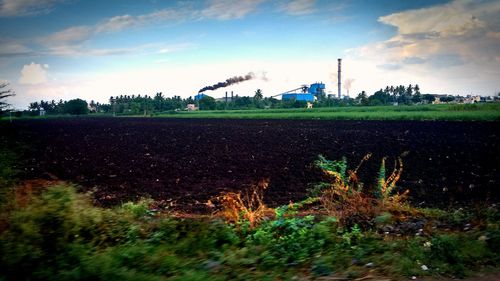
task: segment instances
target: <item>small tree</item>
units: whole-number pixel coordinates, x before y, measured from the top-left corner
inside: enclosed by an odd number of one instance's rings
[[[261,89],[257,89],[255,93],[254,98],[255,101],[259,101],[263,99],[263,94]]]
[[[199,106],[200,110],[215,110],[216,108],[216,103],[215,99],[209,96],[204,96],[203,98],[199,100]]]
[[[7,108],[10,104],[7,103],[3,101],[5,99],[9,97],[14,96],[14,94],[11,89],[4,89],[8,87],[8,83],[0,83],[0,113],[5,109],[3,108]]]
[[[263,105],[263,101],[262,103],[263,98],[263,94],[261,89],[257,89],[253,98],[254,105],[258,108],[261,108]]]
[[[426,94],[422,95],[422,100],[427,103],[431,104],[432,103],[436,100],[436,97],[434,95],[430,94]]]
[[[63,112],[68,114],[75,115],[79,115],[88,114],[88,106],[87,102],[81,99],[73,99],[64,104],[64,107]]]
[[[369,103],[369,101],[367,95],[365,91],[360,92],[356,98],[357,102],[362,105],[368,105]]]

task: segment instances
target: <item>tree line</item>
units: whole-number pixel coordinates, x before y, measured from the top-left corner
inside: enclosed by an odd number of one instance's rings
[[[289,100],[283,100],[272,97],[264,97],[263,91],[258,88],[252,96],[235,96],[231,98],[215,99],[207,95],[199,100],[195,100],[191,97],[185,98],[178,96],[166,97],[160,92],[153,96],[127,95],[111,96],[108,103],[100,103],[92,100],[88,103],[80,98],[67,101],[59,100],[45,101],[43,100],[31,103],[28,108],[28,114],[37,115],[42,111],[47,115],[62,114],[78,115],[92,113],[105,113],[117,115],[147,115],[174,111],[185,110],[189,104],[193,104],[201,110],[222,110],[245,109],[286,108],[306,108],[307,101]],[[361,105],[366,106],[389,105],[395,104],[402,105],[408,105],[426,103],[432,103],[435,99],[435,95],[422,94],[419,85],[410,85],[406,86],[401,85],[382,88],[369,96],[364,90],[354,98],[347,97],[340,99],[333,95],[322,93],[314,103],[314,107],[354,106]],[[3,91],[2,95],[6,97],[12,95],[10,91]],[[5,102],[0,105],[5,107]]]
[[[388,86],[384,89],[377,90],[373,95],[369,96],[363,91],[354,99],[355,103],[362,105],[368,106],[373,105],[373,106],[395,104],[408,105],[426,103],[432,103],[435,99],[435,95],[425,94],[421,94],[419,85],[417,84],[414,86],[410,84],[409,86],[405,87],[404,85],[394,86]]]

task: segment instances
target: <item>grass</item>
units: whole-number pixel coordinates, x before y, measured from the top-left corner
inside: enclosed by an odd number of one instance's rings
[[[359,106],[304,109],[278,109],[256,110],[228,110],[218,111],[172,112],[164,114],[154,115],[159,117],[182,118],[226,118],[259,119],[308,119],[331,120],[436,120],[459,121],[496,121],[500,120],[500,104],[493,104],[455,105],[426,105],[404,106]]]
[[[281,216],[263,221],[254,228],[231,225],[217,219],[179,219],[151,211],[147,201],[131,203],[112,209],[105,209],[93,206],[89,195],[76,193],[74,186],[66,184],[56,184],[39,190],[32,194],[27,205],[18,206],[15,199],[1,206],[1,212],[7,214],[7,221],[0,225],[0,279],[11,280],[269,280],[327,276],[358,277],[376,273],[385,276],[466,276],[472,272],[486,267],[495,268],[499,266],[500,234],[497,211],[490,211],[491,220],[486,227],[462,233],[454,233],[437,231],[421,236],[389,236],[354,226],[350,228],[342,228],[335,218],[308,216]],[[428,270],[421,269],[424,264]]]
[[[142,115],[133,116],[145,118],[152,117],[175,118],[218,118],[241,119],[288,119],[311,120],[432,120],[455,121],[500,121],[500,103],[485,103],[483,104],[452,104],[430,105],[394,106],[359,106],[337,107],[307,109],[303,108],[297,109],[266,109],[232,110],[194,111],[195,112],[179,111],[173,111],[151,114],[146,117]],[[99,113],[80,116],[60,115],[52,115],[12,118],[15,119],[39,119],[62,118],[89,117],[110,117],[114,115]],[[0,120],[9,120],[9,117],[0,117]],[[130,117],[133,115],[120,115],[120,117]]]

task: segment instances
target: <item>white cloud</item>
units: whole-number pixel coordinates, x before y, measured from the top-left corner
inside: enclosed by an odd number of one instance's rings
[[[401,12],[382,17],[379,20],[380,22],[397,27],[400,34],[436,34],[439,36],[448,36],[463,35],[469,32],[486,26],[485,22],[477,18],[473,15],[474,11],[467,10],[467,1],[455,1],[448,4],[429,8]]]
[[[48,67],[47,63],[43,65],[39,64],[35,64],[34,62],[30,63],[32,64],[24,65],[21,71],[21,75],[19,81],[20,84],[24,84],[33,85],[40,84],[44,83],[48,81],[47,76],[47,72],[46,70]]]
[[[122,48],[89,48],[85,42],[102,33],[112,33],[135,27],[156,23],[167,22],[173,22],[188,18],[193,12],[188,8],[182,8],[178,9],[165,9],[156,11],[151,13],[133,16],[127,15],[116,16],[102,21],[94,25],[76,26],[70,27],[38,39],[37,42],[47,49],[37,53],[58,56],[100,56],[125,54],[133,52],[137,52],[142,53],[160,44],[150,44],[132,47]],[[179,44],[177,46],[169,45],[162,48],[171,51],[178,51],[186,48],[186,44]],[[0,57],[3,51],[0,48]]]
[[[72,57],[95,56],[105,56],[124,55],[131,54],[138,55],[159,54],[163,54],[182,51],[189,49],[197,48],[194,44],[186,43],[171,44],[165,43],[153,43],[124,48],[87,48],[80,44],[70,45],[63,45],[50,47],[46,53],[55,56]]]
[[[310,14],[315,12],[315,0],[291,0],[284,2],[281,6],[281,10],[291,15],[301,15]]]
[[[240,19],[251,13],[255,11],[259,5],[264,1],[262,0],[240,0],[236,1],[230,0],[211,0],[209,6],[205,9],[201,13],[203,17],[208,18],[214,18],[220,20]]]
[[[123,30],[128,28],[155,23],[170,21],[174,21],[182,19],[189,16],[191,12],[189,10],[179,9],[165,9],[157,11],[151,13],[134,16],[130,15],[122,15],[113,17],[106,20],[96,25],[95,29],[96,33],[109,32],[115,32]]]
[[[33,53],[35,52],[31,49],[19,43],[15,42],[10,42],[0,41],[0,57],[24,56],[25,56],[29,55]]]
[[[94,33],[94,28],[89,26],[74,26],[52,34],[48,36],[41,39],[41,43],[47,45],[64,45],[74,43],[79,43],[91,37]]]
[[[183,20],[194,19],[213,18],[221,20],[237,19],[241,18],[254,11],[263,0],[242,0],[238,1],[226,0],[212,0],[206,8],[200,11],[194,9],[189,5],[180,3],[178,7],[158,10],[150,13],[135,15],[128,14],[116,16],[102,20],[94,25],[74,26],[51,34],[36,41],[49,49],[44,52],[38,52],[59,56],[103,55],[123,54],[142,47],[128,48],[88,49],[83,43],[101,34],[118,32],[132,28],[154,24],[165,23],[175,23]],[[171,52],[179,49],[164,48],[162,52]]]
[[[63,0],[4,0],[0,2],[0,17],[4,17],[21,16],[44,13],[50,12],[54,6],[58,3],[65,1]]]
[[[449,3],[422,9],[409,10],[385,16],[378,19],[381,23],[391,25],[397,28],[397,33],[388,40],[364,46],[348,54],[350,58],[362,62],[368,62],[379,67],[376,71],[389,75],[402,74],[410,78],[407,83],[415,83],[417,79],[423,88],[433,92],[493,94],[498,89],[498,77],[500,77],[500,63],[497,58],[500,51],[500,40],[495,36],[500,30],[500,2],[492,0],[481,1],[463,0],[456,0]]]

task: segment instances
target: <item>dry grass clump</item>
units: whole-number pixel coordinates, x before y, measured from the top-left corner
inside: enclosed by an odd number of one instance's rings
[[[268,209],[263,202],[264,192],[267,188],[269,183],[269,179],[261,179],[258,183],[242,194],[241,192],[236,193],[234,192],[228,192],[220,195],[208,201],[208,205],[214,206],[214,203],[221,208],[215,214],[222,217],[229,223],[239,224],[247,220],[251,229],[259,224],[264,218]]]
[[[369,152],[360,162],[354,170],[347,169],[347,160],[344,158],[338,161],[332,161],[327,159],[320,155],[318,160],[314,163],[331,179],[327,186],[319,193],[320,202],[329,215],[336,217],[342,225],[350,225],[356,223],[368,223],[383,212],[390,212],[401,213],[406,209],[404,203],[407,198],[408,190],[401,194],[395,192],[396,185],[403,171],[403,163],[401,157],[398,157],[394,164],[394,168],[389,177],[386,177],[386,158],[382,159],[375,196],[371,196],[363,190],[364,184],[359,178],[357,172],[364,162],[370,159],[371,155]]]
[[[406,190],[402,193],[395,193],[394,191],[396,184],[400,178],[403,171],[403,165],[402,158],[398,157],[394,162],[394,168],[390,175],[386,179],[386,167],[385,163],[386,159],[384,156],[381,163],[381,167],[379,173],[377,191],[377,196],[380,200],[380,202],[385,209],[401,210],[407,198],[409,191],[410,190]]]

